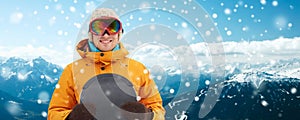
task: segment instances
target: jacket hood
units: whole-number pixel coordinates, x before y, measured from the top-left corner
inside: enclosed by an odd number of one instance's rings
[[[124,47],[122,43],[118,43],[120,44],[120,50],[113,51],[101,52],[91,52],[91,51],[88,44],[88,39],[83,39],[85,40],[80,41],[77,45],[76,49],[80,56],[85,59],[89,60],[90,62],[98,64],[98,63],[102,64],[101,63],[105,65],[105,66],[109,64],[118,60],[123,59],[129,54],[127,50]]]

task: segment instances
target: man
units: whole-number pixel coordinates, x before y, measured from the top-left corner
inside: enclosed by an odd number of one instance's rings
[[[55,120],[70,119],[73,115],[77,115],[73,112],[88,113],[84,105],[80,104],[80,97],[85,83],[95,76],[103,74],[111,73],[119,75],[129,80],[132,84],[138,98],[138,102],[145,106],[148,110],[153,112],[153,120],[164,120],[165,111],[162,105],[162,100],[154,81],[150,77],[149,73],[144,65],[132,59],[126,57],[128,52],[120,41],[121,36],[123,31],[122,24],[113,10],[106,8],[101,8],[95,10],[92,14],[90,21],[88,35],[90,37],[79,42],[76,48],[79,54],[82,58],[66,66],[62,74],[58,83],[58,87],[55,89],[50,102],[48,110],[48,119]],[[129,110],[130,105],[137,107],[139,106],[135,104],[126,104],[125,109]]]

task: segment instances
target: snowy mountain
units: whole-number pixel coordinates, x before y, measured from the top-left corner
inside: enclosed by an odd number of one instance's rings
[[[280,79],[263,81],[258,89],[252,82],[231,81],[227,82],[221,82],[224,86],[220,95],[217,100],[211,102],[216,102],[215,106],[211,110],[204,118],[199,118],[199,113],[202,112],[200,108],[207,105],[203,104],[204,99],[208,96],[207,92],[207,88],[201,88],[196,91],[192,91],[168,98],[168,100],[163,101],[170,101],[165,107],[168,111],[166,114],[166,119],[172,119],[177,118],[183,114],[190,120],[209,119],[247,119],[251,120],[260,119],[300,119],[299,111],[300,113],[300,94],[298,90],[300,89],[300,79],[292,78],[282,78]],[[268,74],[267,76],[262,76],[262,78],[268,78]],[[191,95],[196,92],[196,96]],[[190,103],[187,101],[193,101]],[[215,89],[213,88],[208,88],[209,89]]]
[[[258,88],[262,82],[267,81],[279,81],[283,79],[300,79],[300,59],[299,59],[293,58],[295,59],[285,60],[281,60],[268,63],[258,64],[250,65],[252,64],[239,64],[239,66],[235,66],[231,68],[231,69],[227,71],[227,77],[226,77],[228,81],[247,82],[251,82]],[[233,71],[232,73],[232,69],[234,69]]]
[[[300,78],[299,73],[300,63],[300,59],[294,58],[295,59],[281,60],[257,64],[241,63],[227,64],[224,66],[225,70],[225,80],[218,83],[222,85],[221,94],[217,94],[214,86],[217,82],[211,79],[212,71],[208,70],[212,66],[208,65],[203,65],[200,72],[199,83],[199,88],[195,91],[187,91],[180,93],[172,94],[168,91],[161,91],[162,97],[164,100],[164,105],[168,112],[167,111],[166,119],[172,119],[177,118],[185,113],[189,120],[198,120],[201,106],[208,106],[203,103],[207,96],[214,96],[218,95],[216,101],[211,101],[216,103],[207,116],[200,119],[269,119],[299,119],[300,117],[297,113],[299,113],[300,101]],[[180,83],[176,86],[170,85],[176,92],[178,86],[185,83]],[[207,93],[209,90],[214,91],[212,95]],[[211,81],[209,87],[206,83],[207,80]],[[179,74],[176,79],[182,79]],[[188,85],[184,87],[188,89]]]
[[[50,96],[51,96],[57,81],[63,69],[59,66],[48,62],[44,59],[40,57],[31,60],[27,60],[20,58],[12,57],[5,60],[2,60],[0,64],[1,71],[0,72],[0,90],[20,99],[35,101],[49,102]]]
[[[220,81],[223,87],[215,105],[204,119],[261,119],[265,118],[280,119],[296,119],[300,118],[295,113],[300,112],[298,109],[300,105],[300,96],[299,92],[300,80],[299,76],[300,72],[299,68],[300,64],[299,59],[295,59],[281,60],[258,64],[240,63],[225,64],[225,76],[223,81]],[[43,119],[47,114],[47,106],[58,79],[63,69],[59,66],[48,62],[41,57],[30,60],[26,60],[21,58],[12,57],[7,59],[4,58],[0,59],[1,74],[0,75],[0,105],[1,109],[0,114],[4,116],[8,119],[26,118]],[[170,67],[157,66],[150,68],[151,76],[155,81],[160,91],[163,100],[163,104],[167,111],[166,119],[173,119],[184,111],[189,119],[199,119],[198,113],[209,90],[215,88],[207,86],[217,83],[212,77],[213,72],[210,65],[206,64],[201,66],[199,71],[200,75],[196,77],[186,71],[181,70],[176,67]]]
[[[34,120],[42,120],[46,119],[47,115],[47,112],[48,104],[40,104],[36,102],[24,100],[14,97],[7,93],[2,91],[0,91],[0,113],[1,119],[10,120],[20,119],[24,119],[29,120],[29,119]]]
[[[20,58],[13,57],[9,58],[5,58],[1,57],[0,60],[0,69],[1,67],[0,76],[0,112],[1,118],[4,118],[8,120],[13,119],[29,119],[42,120],[47,117],[47,110],[49,101],[58,79],[63,69],[59,66],[48,62],[41,57],[36,58],[31,60],[27,60]]]

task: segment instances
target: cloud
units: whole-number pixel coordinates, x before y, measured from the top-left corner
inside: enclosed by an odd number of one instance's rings
[[[198,67],[204,66],[211,63],[212,60],[211,53],[218,51],[215,49],[219,48],[218,50],[224,51],[225,57],[224,64],[231,63],[247,63],[254,64],[259,63],[270,62],[278,60],[283,60],[295,58],[300,58],[300,37],[294,38],[280,38],[273,40],[258,41],[244,42],[224,42],[220,45],[223,47],[214,47],[210,50],[208,46],[212,46],[213,45],[204,42],[193,44],[189,46],[178,46],[171,48],[170,46],[166,46],[158,44],[147,44],[134,49],[129,45],[125,45],[131,49],[129,57],[137,60],[149,66],[158,65],[164,68],[172,66],[182,69],[180,67],[185,67],[191,69],[189,65],[194,65],[195,62]],[[80,58],[75,50],[69,50],[63,53],[63,52],[45,47],[36,47],[29,45],[25,46],[17,47],[10,47],[0,46],[0,57],[18,57],[30,59],[35,58],[40,56],[44,58],[48,61],[52,63],[60,65],[63,67],[76,59]]]
[[[300,37],[296,37],[294,38],[279,38],[274,40],[256,41],[244,42],[246,41],[240,42],[223,42],[222,45],[223,49],[219,47],[219,49],[224,51],[226,60],[226,63],[238,62],[249,63],[253,63],[260,62],[258,63],[267,62],[271,60],[280,60],[296,58],[300,58]],[[208,46],[210,44],[204,43],[198,43],[196,44],[192,44],[191,47],[197,56],[201,58],[209,58],[212,50],[215,50],[213,49],[209,49]]]
[[[69,63],[73,61],[73,53],[71,52],[65,53],[45,47],[35,47],[31,45],[26,45],[28,46],[14,47],[8,47],[0,46],[0,56],[3,57],[9,58],[10,57],[18,57],[26,59],[32,59],[36,58],[40,56],[42,57],[49,62],[60,65],[63,67],[64,67]]]
[[[141,62],[150,68],[153,66],[158,66],[169,72],[171,71],[167,69],[172,67],[173,71],[179,70],[183,72],[187,72],[191,73],[194,71],[198,72],[198,69],[208,71],[214,71],[221,70],[217,67],[220,67],[228,65],[239,66],[239,63],[252,64],[252,65],[261,64],[268,64],[273,63],[279,60],[289,60],[295,58],[300,58],[300,38],[296,37],[297,38],[280,38],[273,40],[258,41],[244,42],[233,42],[213,43],[205,43],[203,42],[194,44],[171,47],[173,46],[165,46],[157,44],[145,44],[137,49],[132,50],[130,57],[137,60]],[[211,65],[217,66],[215,68],[207,67]],[[224,55],[223,57],[218,56],[220,55]]]

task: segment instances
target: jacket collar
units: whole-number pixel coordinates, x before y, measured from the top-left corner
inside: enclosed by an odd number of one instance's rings
[[[77,46],[76,49],[79,54],[82,58],[87,59],[91,62],[96,63],[104,64],[105,66],[110,64],[111,63],[121,59],[123,59],[129,54],[127,50],[124,47],[122,43],[120,43],[120,49],[115,51],[101,52],[91,52],[91,51],[88,44],[88,39],[83,39],[85,40],[80,41]]]

